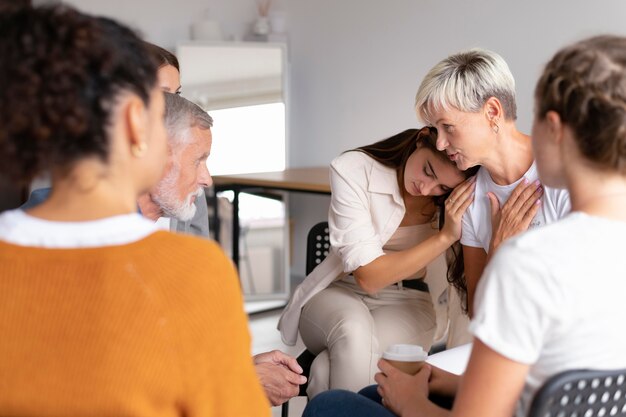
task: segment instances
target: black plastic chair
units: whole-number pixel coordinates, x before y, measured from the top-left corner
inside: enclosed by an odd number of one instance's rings
[[[310,272],[326,258],[330,250],[328,222],[320,222],[313,226],[309,231],[307,236],[306,255],[306,275],[308,276]],[[316,356],[306,349],[297,357],[297,361],[303,370],[303,375],[307,377],[307,383],[300,386],[300,390],[298,396],[307,396],[306,391],[308,384],[308,380],[312,363]],[[282,404],[281,417],[288,417],[289,404],[288,401]]]
[[[577,370],[567,371],[556,375],[547,380],[539,390],[532,401],[528,417],[603,417],[626,416],[626,369],[619,370]]]
[[[316,266],[320,264],[327,256],[330,250],[328,222],[320,222],[313,226],[310,230],[307,236],[306,259],[306,275],[310,274]]]

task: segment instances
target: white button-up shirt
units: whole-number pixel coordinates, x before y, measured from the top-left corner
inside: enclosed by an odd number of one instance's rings
[[[405,213],[405,206],[399,189],[396,170],[385,166],[363,152],[353,151],[344,153],[332,161],[330,169],[330,181],[332,193],[329,214],[329,225],[331,250],[327,258],[310,273],[301,285],[296,288],[278,323],[283,342],[289,345],[296,344],[301,309],[312,297],[335,281],[341,279],[361,266],[368,264],[377,258],[384,255],[383,247],[400,225]],[[442,254],[429,265],[425,280],[429,287],[437,316],[437,326],[436,339],[441,337],[447,326],[447,312],[444,293],[448,286],[446,278],[446,266],[444,257]]]

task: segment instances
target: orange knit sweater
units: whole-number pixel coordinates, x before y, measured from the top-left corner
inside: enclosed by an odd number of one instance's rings
[[[216,244],[191,237],[158,232],[131,244],[98,248],[72,249],[47,249],[18,246],[0,242],[0,415],[29,416],[210,416],[222,417],[269,416],[270,408],[253,368],[247,324],[235,270]]]

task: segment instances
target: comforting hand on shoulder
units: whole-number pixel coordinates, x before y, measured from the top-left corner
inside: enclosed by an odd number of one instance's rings
[[[475,181],[475,177],[471,177],[456,187],[447,199],[445,205],[445,221],[442,232],[451,238],[453,242],[459,240],[461,236],[462,220],[464,214],[466,210],[473,201],[474,197]]]

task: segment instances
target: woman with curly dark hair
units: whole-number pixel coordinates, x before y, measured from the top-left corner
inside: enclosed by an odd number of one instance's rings
[[[87,16],[65,6],[20,9],[0,14],[0,164],[3,174],[24,185],[43,171],[51,172],[53,191],[45,202],[25,212],[18,209],[0,214],[0,283],[0,415],[160,415],[259,416],[270,411],[250,359],[250,341],[235,271],[230,261],[213,242],[156,230],[156,226],[136,213],[137,197],[151,188],[161,176],[167,152],[163,121],[164,99],[156,78],[157,65],[141,40],[132,31],[111,20]]]

